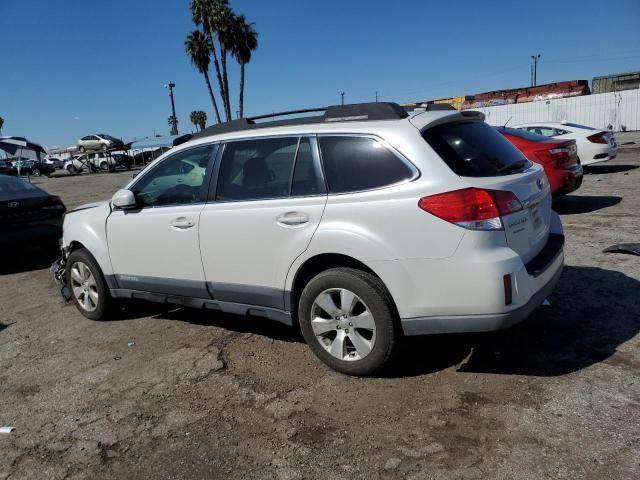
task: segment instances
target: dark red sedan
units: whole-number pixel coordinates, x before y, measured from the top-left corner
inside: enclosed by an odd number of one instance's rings
[[[503,135],[530,160],[543,166],[553,195],[564,195],[576,190],[581,186],[583,175],[582,166],[578,163],[577,150],[575,140],[560,140],[513,128],[505,127],[497,127],[498,131]]]

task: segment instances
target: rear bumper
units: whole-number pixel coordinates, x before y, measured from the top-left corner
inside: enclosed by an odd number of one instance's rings
[[[474,241],[454,258],[439,261],[414,259],[406,262],[395,262],[395,270],[382,264],[372,264],[372,269],[378,273],[388,287],[396,303],[401,320],[402,329],[406,335],[489,331],[508,327],[526,318],[552,291],[560,277],[564,262],[564,235],[557,215],[553,214],[552,228],[546,246],[525,265],[520,256],[507,246],[483,249],[477,235],[470,236]],[[511,301],[508,305],[504,281],[506,275],[510,275],[512,290]]]
[[[555,186],[556,188],[552,184],[552,191],[554,195],[562,195],[570,193],[576,190],[581,186],[583,179],[583,170],[581,165],[575,165],[574,167],[566,169],[557,170],[557,182]]]
[[[597,163],[609,161],[614,159],[617,155],[617,147],[606,145],[599,148],[594,149],[588,157],[583,159],[581,157],[582,165],[589,165]]]
[[[510,327],[528,318],[533,311],[543,303],[546,297],[552,293],[562,273],[562,263],[547,283],[537,292],[531,298],[527,303],[515,309],[505,313],[453,316],[428,317],[405,319],[401,321],[404,334],[408,336],[424,335],[428,334],[461,333],[494,331]]]

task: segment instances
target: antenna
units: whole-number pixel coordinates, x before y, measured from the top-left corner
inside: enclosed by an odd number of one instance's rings
[[[511,121],[512,117],[512,115],[505,123],[502,128],[505,128],[510,121]]]

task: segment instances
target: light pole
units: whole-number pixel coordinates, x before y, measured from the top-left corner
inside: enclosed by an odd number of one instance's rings
[[[535,55],[532,55],[531,57],[533,61],[533,71],[532,82],[532,86],[536,86],[537,82],[537,65],[538,59],[542,56],[539,54]]]
[[[171,121],[171,130],[170,135],[178,135],[177,122],[178,124],[175,108],[175,104],[174,100],[173,89],[176,85],[171,81],[167,84],[165,84],[165,88],[168,88],[171,101],[172,114]]]

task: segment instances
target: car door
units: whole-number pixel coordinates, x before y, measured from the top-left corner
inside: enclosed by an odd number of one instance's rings
[[[112,265],[120,288],[199,298],[208,298],[201,258],[198,231],[200,215],[205,203],[212,159],[215,146],[207,145],[186,149],[166,158],[143,175],[130,188],[136,197],[137,205],[134,209],[114,210],[107,220],[107,238]]]
[[[290,136],[253,139],[228,142],[220,154],[208,203],[202,212],[200,222],[200,244],[205,275],[210,294],[217,300],[282,309],[286,309],[284,286],[287,273],[294,260],[306,250],[321,219],[327,199],[325,186],[322,177],[316,138],[305,136]]]

